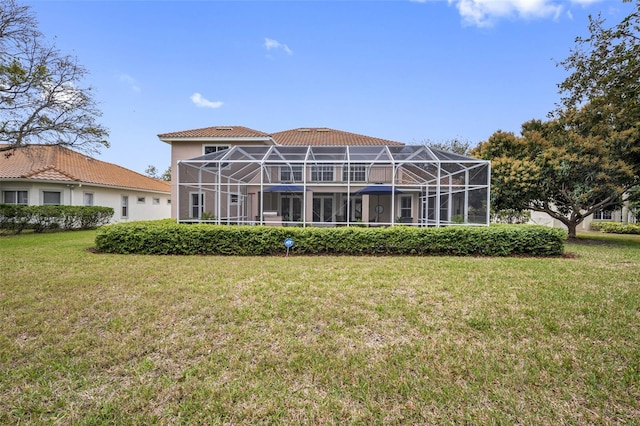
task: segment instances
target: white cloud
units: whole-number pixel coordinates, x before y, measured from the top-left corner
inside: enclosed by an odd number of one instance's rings
[[[85,106],[87,100],[86,95],[71,82],[67,82],[60,85],[56,85],[49,83],[43,83],[41,90],[41,96],[43,100],[46,100],[51,103],[52,108],[58,108],[62,110],[77,108]]]
[[[210,101],[204,98],[200,93],[197,92],[190,96],[191,101],[196,105],[196,106],[206,108],[218,108],[222,106],[224,102],[218,101]]]
[[[449,4],[453,4],[458,10],[465,24],[482,27],[491,26],[498,20],[504,18],[533,19],[547,18],[558,19],[565,9],[567,5],[576,4],[581,6],[585,6],[602,0],[572,0],[568,1],[558,0],[447,0]],[[413,0],[412,1],[422,2],[425,0]],[[566,12],[571,16],[569,11]]]
[[[268,52],[269,51],[273,49],[282,49],[283,51],[289,55],[293,55],[293,51],[285,44],[281,43],[276,40],[268,38],[265,38],[265,43],[264,45]]]
[[[139,93],[141,92],[141,89],[137,83],[134,78],[127,74],[121,74],[119,77],[119,81],[124,83],[128,85],[134,92]]]

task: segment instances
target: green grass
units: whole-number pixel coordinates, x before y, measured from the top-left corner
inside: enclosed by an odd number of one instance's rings
[[[367,257],[203,257],[112,255],[91,253],[95,231],[0,237],[0,424],[407,424],[640,424],[640,236],[584,234],[581,242],[568,244],[565,258]]]

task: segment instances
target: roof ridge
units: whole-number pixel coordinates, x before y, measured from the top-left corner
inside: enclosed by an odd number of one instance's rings
[[[200,128],[182,130],[170,132],[161,133],[157,135],[160,138],[171,138],[194,137],[198,137],[198,133],[230,132],[231,134],[227,137],[248,137],[246,136],[255,137],[270,137],[269,133],[244,126],[238,125],[213,125],[215,126],[198,127]],[[238,130],[245,133],[253,134],[253,136],[238,134]],[[217,138],[221,136],[213,136]]]

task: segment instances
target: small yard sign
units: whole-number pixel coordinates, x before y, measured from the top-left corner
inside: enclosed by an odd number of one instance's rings
[[[289,251],[289,250],[294,244],[294,242],[292,238],[287,238],[284,240],[284,244],[287,250],[286,254],[288,257]]]

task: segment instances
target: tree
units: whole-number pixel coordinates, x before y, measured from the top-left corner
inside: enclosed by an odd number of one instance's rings
[[[157,168],[153,165],[150,165],[146,168],[145,173],[146,175],[152,178],[167,181],[171,181],[171,167],[169,167],[161,174],[159,174],[159,172]]]
[[[622,194],[634,185],[637,181],[633,162],[621,155],[618,147],[637,139],[639,135],[637,129],[619,131],[606,124],[606,119],[597,114],[597,109],[588,104],[578,111],[565,111],[563,117],[545,122],[533,120],[522,125],[521,136],[498,131],[472,151],[472,155],[492,161],[492,202],[495,209],[526,209],[547,213],[567,226],[570,237],[576,237],[576,227],[588,216],[597,210],[618,207],[622,201]]]
[[[571,74],[558,86],[563,97],[562,102],[552,116],[557,118],[569,114],[587,104],[618,131],[640,127],[640,0],[636,0],[634,11],[614,27],[605,27],[605,20],[599,15],[589,17],[589,36],[585,38],[578,37],[569,57],[560,63]],[[618,147],[620,154],[628,157],[635,165],[636,173],[640,174],[640,140],[636,139],[623,146]]]
[[[438,149],[444,151],[452,152],[457,154],[464,155],[468,155],[471,149],[471,142],[467,140],[463,140],[458,138],[451,138],[453,139],[448,139],[436,142],[429,140],[424,141],[424,144],[431,148]]]
[[[13,0],[0,0],[0,144],[5,144],[0,151],[10,151],[33,144],[51,144],[78,148],[90,152],[109,145],[105,139],[108,135],[108,130],[95,121],[101,114],[93,97],[93,89],[89,87],[84,88],[79,85],[88,72],[74,57],[62,54],[54,45],[46,43],[43,35],[37,28],[37,22],[29,7],[19,5]]]

